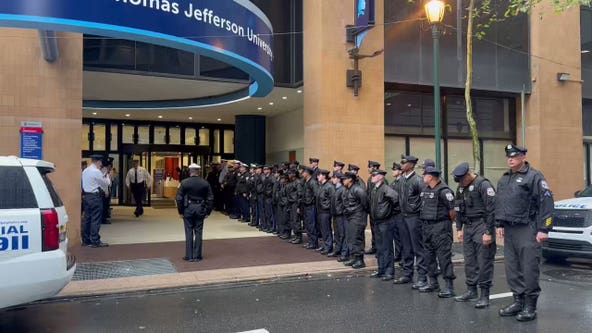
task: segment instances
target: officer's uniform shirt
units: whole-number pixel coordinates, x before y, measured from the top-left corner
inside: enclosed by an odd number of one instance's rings
[[[422,202],[419,218],[423,220],[428,221],[439,221],[450,220],[450,211],[455,209],[454,200],[454,194],[450,188],[445,183],[440,181],[434,188],[427,186],[426,185],[420,195]]]
[[[138,165],[137,169],[133,167],[127,173],[125,182],[127,187],[130,187],[130,184],[132,184],[136,183],[136,174],[137,176],[137,183],[141,183],[144,182],[146,187],[150,187],[151,185],[152,179],[150,175],[146,169]]]
[[[493,234],[495,230],[495,198],[496,194],[495,190],[489,181],[483,177],[478,175],[471,184],[465,188],[459,186],[456,193],[456,198],[455,209],[458,215],[456,225],[457,230],[462,230],[462,226],[466,219],[475,220],[483,218],[488,230]]]
[[[242,195],[248,193],[248,172],[244,171],[246,172],[240,173],[240,171],[237,175],[237,181],[236,190],[237,194]]]
[[[552,224],[552,217],[554,206],[553,196],[548,184],[540,171],[530,167],[530,163],[526,162],[524,166],[519,172],[513,173],[509,169],[500,179],[498,183],[498,189],[495,207],[495,216],[497,225],[502,227],[506,225],[536,223],[536,230],[547,233]]]
[[[108,188],[110,184],[109,178],[100,171],[94,164],[90,164],[82,173],[82,188],[85,193],[98,193],[100,188],[106,193],[108,193]]]
[[[187,203],[187,206],[194,204],[203,205],[204,212],[203,216],[205,217],[211,213],[213,206],[214,198],[212,190],[208,182],[197,176],[191,176],[181,181],[176,198],[177,206],[179,214],[183,214]]]

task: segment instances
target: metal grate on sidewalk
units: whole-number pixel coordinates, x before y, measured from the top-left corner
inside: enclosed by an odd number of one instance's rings
[[[73,279],[73,281],[88,280],[93,280],[140,276],[178,273],[173,265],[168,259],[162,258],[155,259],[145,259],[121,261],[94,263],[78,263]]]

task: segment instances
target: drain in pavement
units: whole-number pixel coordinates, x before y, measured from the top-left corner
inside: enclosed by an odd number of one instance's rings
[[[177,271],[171,262],[165,258],[158,258],[154,259],[146,259],[93,263],[82,263],[78,264],[72,280],[76,281],[85,280],[92,280],[150,275],[177,273]]]

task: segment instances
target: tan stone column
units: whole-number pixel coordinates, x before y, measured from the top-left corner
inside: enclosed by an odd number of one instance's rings
[[[82,100],[82,35],[74,34],[58,33],[59,59],[53,63],[46,62],[42,57],[37,30],[0,29],[0,96],[0,155],[20,155],[20,121],[35,121],[43,123],[43,159],[56,164],[56,172],[50,176],[66,207],[69,216],[68,235],[71,245],[80,241],[81,136]]]
[[[366,169],[368,160],[376,160],[384,164],[384,60],[383,55],[372,58],[361,59],[358,64],[364,79],[358,97],[354,97],[353,89],[346,87],[346,69],[353,69],[353,61],[348,57],[348,50],[355,46],[346,42],[345,25],[354,23],[354,0],[304,0],[304,162],[308,163],[308,157],[320,157],[320,167],[331,169],[334,159],[361,166],[360,174],[365,181],[368,175]],[[383,26],[384,0],[376,0],[376,27],[370,31],[361,48],[361,54],[370,54],[384,48],[384,30]]]
[[[541,170],[545,175],[550,185],[556,200],[572,197],[575,190],[584,188],[582,108],[581,57],[580,34],[580,11],[577,7],[561,14],[554,14],[551,6],[545,3],[538,6],[532,11],[530,22],[532,93],[527,100],[526,108],[526,145],[528,149],[527,157],[534,167]],[[570,81],[558,81],[557,73],[570,73]],[[521,137],[517,135],[520,142]]]

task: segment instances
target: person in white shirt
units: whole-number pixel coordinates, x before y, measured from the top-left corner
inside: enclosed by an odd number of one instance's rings
[[[91,155],[92,163],[82,173],[82,185],[84,208],[84,219],[82,227],[82,246],[89,246],[95,248],[108,246],[108,244],[101,241],[99,233],[103,214],[103,197],[108,196],[108,189],[110,182],[108,175],[101,172],[102,164],[102,155]]]
[[[152,182],[152,178],[146,169],[140,166],[138,160],[133,160],[133,166],[128,172],[126,176],[125,182],[127,187],[131,190],[133,197],[136,203],[136,208],[133,214],[137,217],[143,215],[143,200],[145,196],[147,188],[150,188]]]

